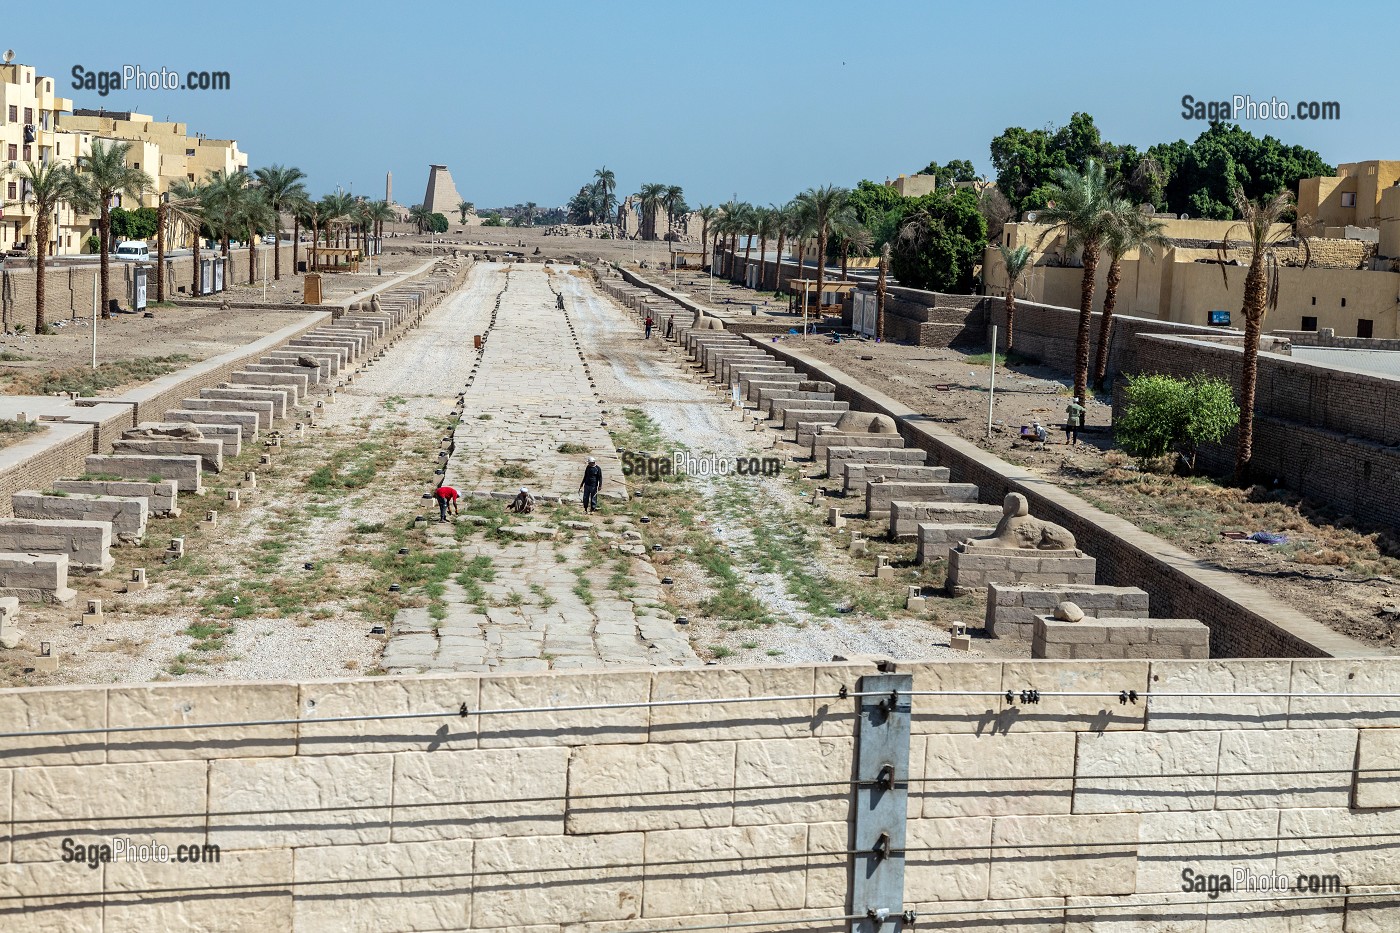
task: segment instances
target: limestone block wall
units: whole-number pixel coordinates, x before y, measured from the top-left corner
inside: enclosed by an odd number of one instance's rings
[[[794,667],[407,677],[304,683],[169,684],[0,690],[0,716],[24,737],[0,739],[0,919],[6,930],[508,931],[594,933],[755,924],[820,933],[847,930],[868,905],[852,903],[853,787],[858,679],[875,665],[852,663]],[[903,902],[930,930],[1137,930],[1391,930],[1400,924],[1397,793],[1393,777],[1400,660],[932,662],[898,666],[913,677],[906,777]],[[1182,891],[1183,876],[1227,877],[1235,870],[1336,880],[1323,898],[1281,901],[1237,891]],[[120,838],[169,848],[171,861],[63,862],[63,854]],[[200,852],[200,863],[174,860],[180,845]],[[216,730],[200,723],[266,722]],[[51,729],[95,731],[45,737]]]
[[[35,488],[46,491],[59,478],[78,476],[84,472],[85,457],[93,452],[92,427],[84,424],[48,423],[45,431],[29,439],[0,450],[0,517],[12,516],[11,499],[14,493]]]

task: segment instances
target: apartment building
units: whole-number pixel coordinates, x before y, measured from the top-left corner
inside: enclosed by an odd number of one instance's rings
[[[33,66],[11,62],[0,63],[0,250],[31,249],[35,229],[33,207],[28,198],[27,162],[43,165],[55,162],[71,164],[84,150],[81,136],[59,128],[59,115],[72,109],[72,100],[55,95],[55,79],[37,74]],[[79,252],[90,227],[88,219],[76,214],[68,205],[61,205],[50,225],[50,247],[55,254]]]

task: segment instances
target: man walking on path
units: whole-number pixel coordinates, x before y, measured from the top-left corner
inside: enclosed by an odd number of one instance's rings
[[[1066,407],[1066,421],[1065,425],[1066,445],[1077,445],[1079,429],[1082,425],[1085,412],[1082,399],[1075,398],[1071,400]]]
[[[434,497],[438,504],[440,511],[440,522],[447,522],[449,507],[453,515],[459,514],[457,505],[460,495],[456,489],[447,485],[440,485],[434,492]]]
[[[649,339],[651,335],[654,324],[653,318],[652,318],[649,313],[645,320],[645,339]]]
[[[602,472],[594,457],[590,456],[580,487],[582,491],[583,505],[586,513],[597,511],[597,498],[602,482]]]

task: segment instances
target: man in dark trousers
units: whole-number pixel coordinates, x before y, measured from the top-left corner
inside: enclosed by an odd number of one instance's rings
[[[594,457],[589,456],[583,479],[580,485],[585,512],[592,512],[597,510],[597,497],[602,485],[602,472]]]
[[[645,338],[649,340],[654,324],[653,319],[649,313],[645,320]]]
[[[447,485],[440,485],[434,492],[434,497],[440,508],[440,522],[447,522],[449,507],[453,515],[459,514],[457,505],[460,495],[456,489]]]

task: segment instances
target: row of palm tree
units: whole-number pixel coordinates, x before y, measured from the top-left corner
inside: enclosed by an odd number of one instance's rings
[[[1103,388],[1123,256],[1134,250],[1149,258],[1154,247],[1165,246],[1164,225],[1129,202],[1096,161],[1090,160],[1082,173],[1063,168],[1047,196],[1051,205],[1040,212],[1041,220],[1052,226],[1041,239],[1064,236],[1069,251],[1079,249],[1083,266],[1075,361],[1074,396],[1083,399],[1090,380],[1089,349],[1096,270],[1102,254],[1109,259],[1105,293],[1092,376],[1095,387]],[[1220,248],[1220,268],[1228,288],[1228,272],[1224,259],[1239,234],[1238,245],[1250,249],[1250,264],[1245,278],[1242,306],[1245,328],[1240,386],[1240,420],[1238,424],[1235,480],[1247,483],[1252,462],[1254,408],[1258,376],[1258,344],[1267,312],[1277,306],[1279,295],[1277,247],[1292,234],[1281,222],[1295,204],[1292,193],[1286,190],[1258,203],[1251,200],[1237,187],[1232,195],[1239,221],[1226,233]],[[1011,339],[1015,283],[1024,272],[1028,256],[1001,248],[1008,270],[1008,347]]]
[[[171,242],[192,243],[194,296],[203,295],[200,273],[201,232],[218,241],[226,262],[234,238],[247,242],[250,282],[256,277],[258,236],[273,231],[282,239],[284,215],[293,218],[292,261],[296,267],[302,227],[312,230],[311,261],[314,268],[320,242],[350,246],[356,237],[363,253],[368,236],[382,236],[384,223],[395,217],[386,201],[367,201],[339,191],[313,201],[304,186],[305,174],[296,168],[272,164],[254,172],[215,170],[206,180],[176,182],[157,204],[155,291],[157,303],[166,298],[165,259]],[[79,212],[98,215],[101,317],[110,318],[110,289],[111,205],[120,197],[138,199],[154,185],[148,174],[127,165],[130,142],[95,140],[90,151],[71,166],[54,162],[28,163],[14,173],[24,179],[25,200],[32,205],[35,218],[35,332],[45,333],[46,263],[53,215],[65,204]],[[274,250],[273,279],[281,279],[280,251]]]
[[[682,186],[651,183],[641,186],[636,195],[641,212],[641,237],[645,240],[654,240],[660,238],[656,229],[656,214],[664,209],[668,222],[668,234],[673,229],[679,217],[690,211],[684,200]]]

